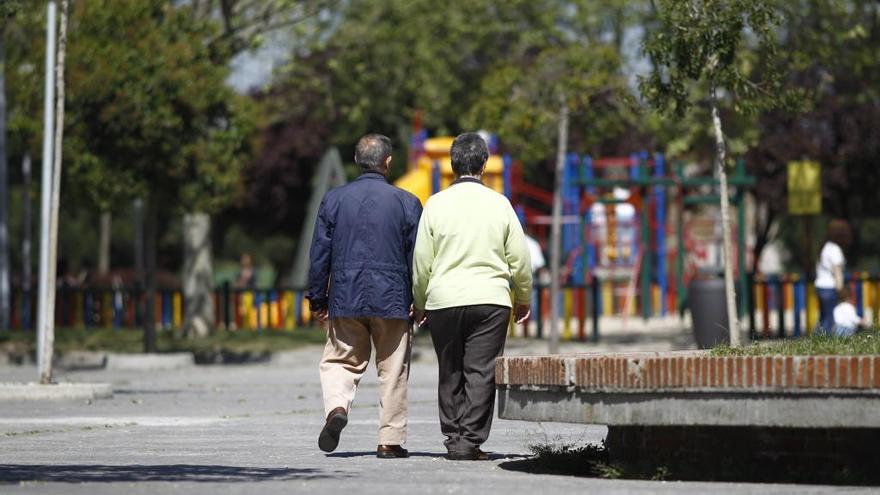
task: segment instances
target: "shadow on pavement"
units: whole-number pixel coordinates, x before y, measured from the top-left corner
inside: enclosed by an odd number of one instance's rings
[[[357,451],[355,452],[338,452],[326,454],[326,457],[337,458],[371,457],[376,457],[376,451]],[[409,457],[422,457],[439,458],[445,455],[440,453],[418,452],[409,451]]]
[[[167,465],[76,465],[24,464],[0,464],[0,483],[14,483],[30,481],[77,483],[98,482],[145,482],[156,481],[179,482],[248,482],[306,480],[325,478],[337,478],[347,476],[344,472],[325,472],[317,469],[269,468],[236,466],[179,464]]]

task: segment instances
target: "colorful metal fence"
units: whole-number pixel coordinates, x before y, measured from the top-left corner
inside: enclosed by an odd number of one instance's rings
[[[801,274],[749,277],[749,307],[754,309],[746,317],[751,332],[755,338],[795,337],[812,334],[819,318],[819,305],[812,281]],[[255,331],[272,330],[291,330],[311,324],[311,317],[303,289],[237,289],[224,284],[213,292],[215,320],[220,328]],[[566,340],[599,341],[602,317],[637,317],[641,294],[630,285],[595,278],[585,284],[570,284],[563,287],[560,296],[561,339]],[[56,325],[60,327],[93,328],[132,328],[143,326],[146,297],[144,291],[128,288],[112,289],[59,289],[56,296]],[[858,314],[867,317],[877,325],[880,321],[880,273],[851,273],[845,277]],[[549,286],[537,285],[534,289],[531,320],[525,325],[510,324],[510,336],[545,339],[551,317]],[[184,301],[181,290],[159,290],[156,295],[154,319],[160,329],[173,329],[182,326],[185,313]],[[12,292],[11,329],[32,329],[35,323],[36,293]],[[655,285],[650,295],[653,307],[660,307],[663,292]],[[667,291],[668,307],[676,307],[675,291]]]
[[[238,289],[225,285],[218,288],[213,292],[215,320],[220,328],[261,331],[266,330],[294,330],[298,327],[309,325],[311,321],[308,302],[304,297],[304,291],[295,289]],[[56,294],[56,307],[55,322],[58,327],[93,328],[133,328],[143,326],[146,307],[146,295],[144,291],[130,288],[104,289],[72,289],[60,288]],[[159,328],[170,329],[179,327],[183,324],[185,312],[183,296],[181,290],[160,290],[156,293],[154,318]],[[33,329],[36,319],[36,292],[12,291],[11,329]]]
[[[813,280],[800,274],[787,274],[776,276],[757,276],[752,278],[750,285],[753,311],[749,315],[749,327],[755,337],[762,338],[783,337],[795,337],[812,334],[816,327],[819,319],[819,305]],[[880,274],[874,273],[860,272],[847,274],[846,281],[857,312],[860,317],[867,317],[877,326],[880,315]]]

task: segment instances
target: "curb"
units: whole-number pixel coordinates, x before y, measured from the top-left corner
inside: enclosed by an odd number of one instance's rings
[[[108,370],[127,371],[148,371],[171,370],[195,366],[195,358],[193,353],[183,353],[155,354],[120,354],[110,353],[106,354],[106,364],[104,369]]]
[[[107,383],[64,383],[44,385],[36,383],[0,383],[0,401],[58,400],[88,400],[108,398],[113,398],[113,393],[111,385]]]

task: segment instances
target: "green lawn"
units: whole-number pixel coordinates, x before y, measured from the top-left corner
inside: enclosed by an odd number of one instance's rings
[[[243,330],[231,332],[219,331],[209,337],[189,339],[175,336],[173,331],[162,331],[158,332],[157,347],[159,352],[214,352],[259,353],[289,350],[312,344],[323,344],[325,340],[325,332],[317,327],[305,327],[292,331],[265,330],[261,333],[255,331]],[[103,351],[125,353],[143,352],[143,329],[100,329],[60,328],[55,331],[55,353],[79,350]],[[12,351],[17,354],[29,354],[35,350],[36,338],[33,331],[0,332],[0,350]]]
[[[763,342],[738,348],[731,348],[725,345],[714,348],[711,353],[716,356],[745,356],[768,355],[857,355],[880,354],[880,330],[874,329],[853,335],[852,337],[837,337],[815,336],[787,339],[771,342]]]

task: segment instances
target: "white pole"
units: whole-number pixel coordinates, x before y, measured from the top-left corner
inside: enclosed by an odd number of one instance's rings
[[[553,198],[551,234],[551,276],[550,299],[550,327],[549,354],[556,354],[559,350],[559,343],[560,325],[559,316],[560,312],[561,272],[561,227],[562,205],[561,189],[567,151],[569,124],[569,110],[565,95],[560,95],[560,106],[558,128],[558,139]]]
[[[55,74],[56,96],[55,125],[53,151],[54,157],[53,161],[49,231],[48,254],[48,267],[57,267],[57,245],[60,199],[60,184],[62,169],[63,138],[65,91],[64,81],[67,28],[67,17],[69,6],[69,0],[61,0],[60,27]],[[52,358],[54,346],[54,322],[56,290],[52,289],[47,292],[46,336],[44,340],[49,358],[47,362],[47,369],[41,377],[41,383],[50,383],[52,379]],[[49,270],[47,280],[47,287],[54,288],[56,284],[56,270]]]
[[[50,214],[52,176],[54,116],[54,95],[55,83],[54,76],[55,56],[56,4],[55,0],[48,1],[47,19],[44,112],[41,190],[41,215],[38,301],[37,322],[38,342],[37,357],[39,374],[41,383],[48,383],[51,379],[51,369],[53,336],[47,335],[55,329],[49,328],[54,322],[54,316],[49,320],[49,311],[54,312],[54,307],[49,307],[49,292],[55,290],[54,282],[50,281],[50,272],[54,275],[55,267],[49,265]]]

